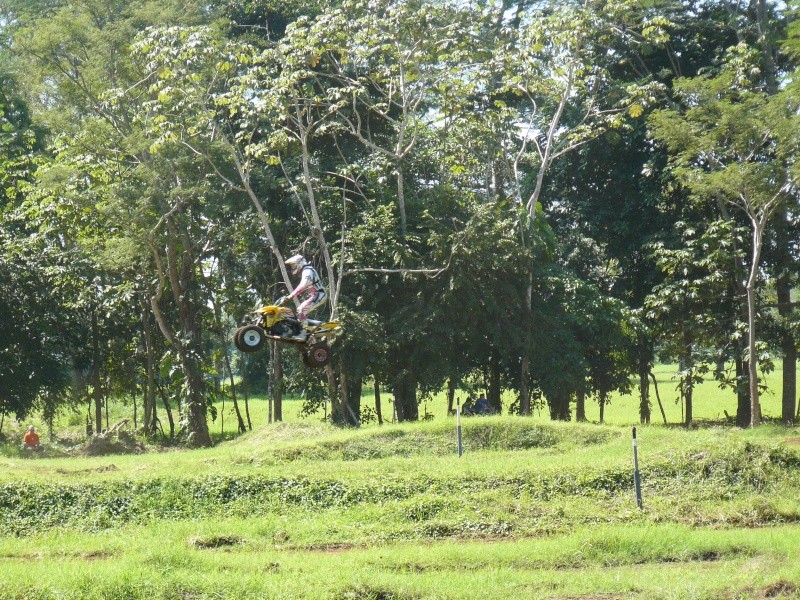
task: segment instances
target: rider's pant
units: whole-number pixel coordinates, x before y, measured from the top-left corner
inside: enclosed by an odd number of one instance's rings
[[[298,310],[298,319],[302,322],[306,321],[309,313],[317,308],[326,302],[327,296],[324,291],[320,291],[312,295],[299,305]]]

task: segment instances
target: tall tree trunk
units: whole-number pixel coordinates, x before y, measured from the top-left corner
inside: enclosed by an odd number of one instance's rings
[[[691,380],[691,375],[688,375],[684,394],[686,412],[685,415],[685,424],[686,428],[690,428],[693,422],[693,384]]]
[[[532,321],[532,308],[533,276],[530,272],[526,295],[526,299],[524,325],[526,334],[523,343],[523,349],[520,367],[520,415],[527,416],[531,414],[531,408],[529,382],[530,378],[530,358],[528,354],[530,343],[530,324]]]
[[[664,425],[668,424],[667,418],[661,401],[656,377],[652,371],[650,371],[649,375],[653,382],[653,385],[658,405],[661,413]]]
[[[218,335],[222,346],[222,365],[223,379],[226,371],[228,372],[232,401],[237,419],[239,433],[243,433],[247,431],[238,403],[235,382],[230,360],[228,342],[222,321],[221,308],[218,301],[213,302],[214,312],[214,317]]]
[[[95,432],[98,434],[102,432],[103,426],[103,394],[101,380],[100,365],[99,334],[96,308],[93,307],[91,317],[92,339],[92,384],[93,388],[92,397],[94,402],[95,416]]]
[[[684,324],[684,332],[683,336],[684,340],[683,355],[681,359],[682,370],[681,383],[681,392],[685,405],[684,425],[688,428],[692,425],[693,417],[693,388],[694,384],[693,380],[694,366],[692,354],[693,346],[687,324]]]
[[[734,359],[736,368],[737,410],[736,423],[741,427],[746,427],[750,421],[750,399],[748,395],[749,384],[748,375],[749,369],[748,364],[744,357],[746,345],[736,339],[734,343]],[[739,259],[738,238],[735,234],[732,238],[733,250],[733,293],[735,298],[747,298],[745,279],[746,268],[743,260]],[[717,206],[723,218],[731,224],[732,230],[736,229],[736,223],[726,205],[721,199],[717,199]],[[748,322],[748,312],[747,301],[739,303],[739,318],[744,322]]]
[[[274,422],[282,422],[282,408],[283,386],[282,353],[282,348],[279,343],[273,342],[274,346],[273,355],[273,369],[272,373],[273,379],[272,397],[273,399],[273,418]]]
[[[497,414],[501,414],[502,408],[500,362],[497,353],[493,351],[490,357],[489,373],[488,400],[493,411]]]
[[[400,229],[401,237],[405,238],[407,227],[407,222],[405,200],[404,188],[403,171],[399,164],[396,167],[397,195],[398,208],[400,220]]]
[[[380,384],[376,377],[374,381],[374,388],[375,408],[378,422],[379,426],[383,424],[382,410],[381,403],[381,395]]]
[[[166,413],[169,425],[170,434],[169,435],[169,440],[171,443],[174,442],[175,436],[175,427],[174,418],[172,414],[171,407],[165,392],[163,386],[159,386],[159,390]]]
[[[735,364],[736,376],[737,409],[736,424],[743,428],[748,426],[750,422],[750,399],[748,393],[749,388],[746,362],[743,357],[745,353],[738,342],[736,348]]]
[[[143,421],[144,433],[146,437],[153,436],[156,432],[156,377],[155,352],[153,347],[152,326],[150,319],[150,313],[146,303],[143,303],[141,320],[142,324],[143,337],[145,348],[145,359],[146,381],[144,393]]]
[[[748,318],[748,339],[749,359],[748,363],[750,402],[751,407],[750,426],[755,427],[761,423],[761,412],[758,387],[756,335],[756,289],[765,220],[753,217],[751,219],[753,240],[751,266],[746,288],[747,292]]]
[[[395,408],[398,421],[418,421],[419,415],[417,396],[417,382],[413,371],[409,368],[396,378],[394,385]]]
[[[455,378],[451,377],[448,380],[448,387],[447,400],[448,398],[447,413],[448,415],[453,414],[453,407],[455,396],[456,387]]]
[[[344,379],[342,387],[346,401],[348,425],[358,427],[361,423],[361,396],[363,389],[363,377],[352,375],[343,368],[340,370],[340,380]]]
[[[329,362],[325,367],[325,371],[328,385],[328,389],[331,406],[331,422],[335,423],[338,416],[342,414],[342,409],[338,393],[338,385],[332,363]]]
[[[360,398],[362,386],[362,379],[359,377],[350,377],[345,361],[339,361],[339,381],[340,403],[340,412],[338,416],[335,420],[342,425],[360,427]]]
[[[599,397],[599,411],[600,423],[603,424],[604,422],[604,414],[606,402],[606,392],[600,392]]]
[[[576,422],[586,422],[587,420],[585,410],[585,386],[581,384],[576,392]]]
[[[241,376],[243,394],[247,419],[248,429],[252,432],[252,423],[249,408],[249,394],[247,372],[247,359],[245,354],[242,359]]]
[[[570,406],[570,394],[561,392],[547,398],[550,412],[551,420],[569,421],[571,417]]]
[[[208,448],[212,444],[207,422],[207,407],[201,357],[205,356],[202,341],[200,317],[205,306],[197,296],[197,267],[193,253],[193,245],[186,229],[180,233],[172,216],[184,208],[179,200],[151,232],[148,243],[157,268],[158,286],[150,300],[153,312],[162,334],[171,343],[181,368],[186,392],[180,407],[189,445]],[[168,280],[174,304],[177,309],[180,335],[176,334],[163,314],[160,304]],[[166,248],[166,264],[155,241],[156,232],[163,225],[167,225],[164,240]]]
[[[652,355],[646,337],[640,334],[638,341],[639,353],[638,357],[639,361],[639,372],[640,404],[639,408],[640,416],[640,423],[645,424],[649,424],[651,420],[651,404],[649,392],[649,375],[651,367]]]
[[[790,270],[791,266],[791,258],[787,228],[788,217],[786,207],[777,211],[776,220],[777,271],[776,286],[778,309],[781,320],[781,345],[783,360],[781,418],[784,423],[792,423],[794,419],[797,393],[797,380],[796,376],[797,362],[797,353],[795,340],[789,325],[792,315]]]

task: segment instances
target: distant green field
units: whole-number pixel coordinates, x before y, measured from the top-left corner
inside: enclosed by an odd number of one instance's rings
[[[693,413],[695,421],[725,422],[726,414],[733,418],[738,408],[735,393],[729,389],[720,389],[719,385],[710,374],[704,378],[704,382],[696,387],[694,392]],[[678,366],[661,364],[654,368],[661,404],[669,424],[681,423],[684,419],[684,408],[678,399]],[[605,407],[605,422],[609,424],[626,425],[635,425],[639,423],[638,381],[631,394],[613,394]],[[762,413],[765,418],[779,418],[781,414],[781,400],[782,362],[776,361],[774,371],[765,375],[761,383],[768,387],[761,397]],[[428,414],[434,419],[447,418],[447,397],[444,391],[420,402],[420,417]],[[284,421],[293,422],[305,420],[299,416],[303,401],[290,397],[283,402]],[[259,395],[250,404],[251,420],[256,423],[267,422],[268,412],[266,400]],[[586,417],[591,422],[599,422],[599,404],[595,398],[586,398]],[[664,423],[651,380],[650,388],[652,423]],[[382,393],[382,412],[385,420],[391,422],[392,418],[391,394]],[[235,415],[229,401],[225,413],[225,432],[235,430]],[[361,404],[374,409],[374,392],[371,385],[365,385]],[[536,421],[550,421],[546,406],[536,408],[532,417]],[[516,399],[512,393],[506,392],[504,396],[504,407],[509,405]],[[320,412],[304,419],[309,422],[321,420],[324,413]],[[216,434],[221,434],[221,418],[211,425]],[[467,392],[459,391],[456,395],[462,402],[467,398]],[[373,422],[364,424],[365,428],[375,426]]]
[[[722,390],[709,374],[702,384],[696,387],[694,394],[693,414],[696,421],[724,422],[726,413],[732,417],[736,415],[736,397],[730,389]],[[679,401],[677,365],[661,365],[654,368],[662,405],[669,425],[683,422],[684,409]],[[639,409],[638,386],[628,395],[613,394],[605,407],[605,423],[619,425],[635,425],[639,423]],[[763,416],[768,419],[781,417],[780,403],[782,364],[776,360],[774,371],[765,375],[761,383],[768,387],[761,397]],[[237,421],[232,402],[228,400],[224,403],[216,402],[217,418],[208,424],[216,440],[234,438],[237,434]],[[300,416],[303,400],[288,394],[283,401],[283,422],[321,423],[324,416],[322,409],[310,416]],[[431,397],[423,399],[419,407],[420,419],[427,414],[432,419],[448,419],[446,392],[439,392]],[[57,436],[65,431],[82,432],[85,427],[86,413],[84,409],[62,412],[54,423]],[[269,423],[269,406],[265,396],[256,394],[249,399],[250,422],[254,425]],[[2,431],[13,440],[20,436],[27,424],[35,424],[43,433],[46,429],[40,415],[34,414],[23,422],[17,423],[7,418]],[[111,402],[109,421],[111,425],[125,418],[133,420],[133,411],[130,401]],[[586,415],[589,422],[599,422],[599,406],[595,398],[586,398]],[[393,422],[391,395],[384,390],[382,396],[382,413],[386,422]],[[651,381],[652,423],[663,423],[654,388]],[[368,382],[362,394],[362,406],[374,409],[374,390]],[[539,406],[533,411],[532,420],[539,422],[550,421],[546,406]],[[505,408],[515,400],[514,393],[506,392],[503,396]],[[245,404],[239,391],[238,401],[243,417],[246,421]],[[462,390],[455,395],[463,402],[468,394]],[[163,414],[163,408],[159,407],[163,425],[167,428],[167,421]],[[362,424],[367,428],[377,426],[376,420]],[[176,412],[176,423],[179,418]]]

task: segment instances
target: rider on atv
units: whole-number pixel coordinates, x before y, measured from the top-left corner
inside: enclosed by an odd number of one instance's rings
[[[298,319],[301,325],[300,332],[291,339],[304,341],[308,335],[306,328],[309,313],[325,303],[327,296],[320,277],[316,270],[305,259],[302,255],[298,254],[289,258],[285,262],[295,276],[301,273],[301,279],[299,283],[286,298],[286,301],[302,294],[303,301],[298,308]]]

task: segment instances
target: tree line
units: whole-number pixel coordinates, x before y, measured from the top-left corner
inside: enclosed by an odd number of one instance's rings
[[[798,319],[792,294],[798,276],[799,34],[796,5],[770,2],[624,0],[611,2],[368,0],[274,2],[270,0],[0,0],[0,182],[0,414],[23,416],[34,409],[51,418],[63,406],[86,406],[91,428],[101,431],[109,397],[131,398],[148,436],[157,434],[161,404],[172,434],[194,445],[207,446],[214,399],[248,385],[302,392],[309,411],[328,401],[333,421],[354,425],[380,411],[381,392],[391,393],[399,420],[417,420],[419,398],[433,391],[480,384],[494,408],[524,415],[544,405],[554,420],[585,419],[585,401],[599,401],[601,418],[611,392],[639,390],[641,422],[652,420],[651,380],[655,360],[678,361],[686,424],[692,424],[692,391],[707,372],[738,397],[737,425],[760,424],[761,375],[775,357],[783,359],[782,421],[797,418],[796,359]],[[330,291],[325,311],[345,324],[332,363],[321,372],[309,371],[278,347],[246,359],[233,349],[231,337],[241,316],[292,286],[283,259],[301,252],[318,268]],[[375,381],[376,411],[360,404],[364,381]],[[513,390],[514,403],[502,407],[502,391]],[[236,404],[240,432],[250,426]]]

